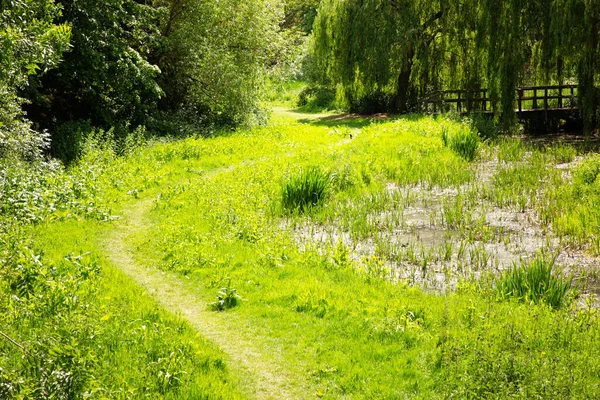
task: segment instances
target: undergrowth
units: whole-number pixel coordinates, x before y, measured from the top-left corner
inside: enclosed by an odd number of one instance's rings
[[[474,160],[480,141],[479,137],[476,132],[465,128],[453,134],[444,129],[442,133],[442,140],[445,146],[451,149],[463,158],[468,161]]]

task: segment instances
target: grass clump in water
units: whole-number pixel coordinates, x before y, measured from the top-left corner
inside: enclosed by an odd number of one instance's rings
[[[480,139],[477,133],[468,129],[461,129],[460,131],[454,134],[449,134],[447,130],[444,130],[442,134],[442,138],[444,146],[448,147],[465,160],[469,161],[473,161],[480,143]]]
[[[324,171],[319,167],[311,167],[305,170],[301,170],[299,174],[291,176],[287,182],[285,182],[282,188],[282,206],[285,211],[303,213],[314,207],[321,205],[326,199],[329,194],[331,179],[330,174]]]
[[[516,298],[522,301],[529,302],[536,304],[544,303],[555,309],[557,309],[566,304],[569,298],[567,295],[572,288],[573,276],[566,277],[561,274],[553,274],[554,260],[548,261],[538,258],[527,264],[518,266],[516,265],[498,278],[496,288],[501,299]]]

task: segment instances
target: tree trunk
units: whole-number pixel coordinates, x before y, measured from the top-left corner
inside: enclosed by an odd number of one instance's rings
[[[411,57],[406,66],[399,75],[397,82],[395,102],[395,111],[402,114],[408,112],[408,107],[410,79],[412,71],[413,62]]]
[[[580,62],[578,78],[579,90],[579,106],[584,122],[584,133],[588,136],[597,125],[596,114],[598,107],[598,97],[595,86],[595,67],[597,62],[596,57],[596,51],[600,34],[600,21],[596,21],[593,25],[588,39],[584,46],[584,52],[582,60]]]

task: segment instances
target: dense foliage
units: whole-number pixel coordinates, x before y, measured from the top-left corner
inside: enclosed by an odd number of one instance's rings
[[[152,18],[153,8],[131,0],[65,1],[57,0],[63,11],[58,20],[72,26],[71,50],[63,54],[63,59],[57,68],[30,80],[30,90],[23,93],[34,102],[28,109],[30,118],[46,128],[54,128],[59,124],[69,121],[88,120],[97,125],[107,127],[127,122],[138,123],[142,122],[154,103],[160,98],[162,92],[155,79],[160,71],[148,61],[149,54],[154,45],[156,25]]]
[[[204,120],[236,125],[253,118],[260,117],[259,101],[269,65],[276,57],[280,47],[279,22],[282,17],[282,8],[279,1],[264,0],[251,2],[235,0],[215,2],[173,0],[164,2],[168,9],[161,22],[161,46],[155,55],[156,63],[162,71],[159,82],[166,94],[161,101],[162,110],[181,113],[185,118],[200,122]]]
[[[117,132],[127,132],[126,126],[146,125],[158,133],[177,134],[182,126],[191,125],[198,127],[216,124],[236,125],[264,121],[264,112],[259,105],[268,75],[286,62],[292,40],[287,32],[292,30],[281,25],[284,18],[284,3],[278,0],[205,2],[196,0],[158,0],[141,2],[132,0],[72,1],[67,0],[2,1],[0,18],[1,52],[0,92],[2,96],[2,140],[13,147],[26,148],[17,143],[40,138],[21,117],[21,105],[38,132],[48,128],[53,140],[52,153],[68,163],[80,155],[79,148],[90,126],[106,129],[117,127]]]
[[[70,27],[66,24],[57,25],[52,22],[60,15],[60,9],[50,0],[8,1],[2,0],[0,4],[0,159],[9,157],[25,158],[29,159],[37,157],[45,142],[44,138],[32,130],[29,123],[24,119],[20,107],[24,100],[17,95],[17,90],[26,86],[28,77],[57,65],[63,52],[67,48],[70,37]]]

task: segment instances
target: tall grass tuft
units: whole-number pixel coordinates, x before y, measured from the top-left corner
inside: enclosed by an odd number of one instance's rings
[[[288,181],[283,184],[282,191],[282,206],[285,211],[303,213],[323,203],[329,194],[330,188],[331,178],[329,173],[325,172],[319,167],[311,167],[305,170],[301,170],[299,174],[290,177]]]
[[[444,146],[448,147],[464,159],[468,161],[474,160],[480,141],[480,139],[476,132],[471,130],[463,129],[457,133],[450,135],[445,128],[442,134],[442,139]]]
[[[553,271],[555,260],[548,261],[538,258],[528,264],[524,264],[519,266],[515,265],[499,277],[496,283],[497,292],[501,299],[516,298],[522,301],[528,302],[536,304],[544,303],[555,309],[557,309],[566,304],[568,292],[572,290],[573,276],[566,277],[561,274],[554,274]]]

